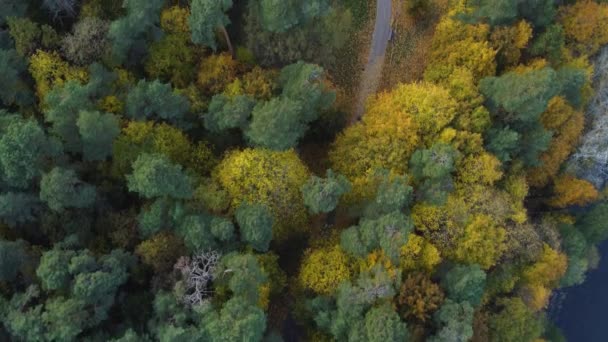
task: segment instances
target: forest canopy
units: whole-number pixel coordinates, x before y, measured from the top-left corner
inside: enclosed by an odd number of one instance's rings
[[[587,271],[598,265],[598,245],[608,238],[608,205],[605,186],[608,179],[608,2],[597,0],[454,0],[406,0],[393,2],[387,50],[367,61],[370,45],[374,48],[375,0],[0,0],[0,340],[33,341],[554,341],[557,333],[546,315],[552,291],[584,283]],[[412,73],[404,75],[392,65],[405,61]],[[367,87],[376,87],[368,98],[361,95]]]

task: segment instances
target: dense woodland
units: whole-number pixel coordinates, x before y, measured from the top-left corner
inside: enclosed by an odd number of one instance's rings
[[[418,80],[385,89],[368,100],[362,120],[350,123],[361,56],[366,56],[365,37],[374,21],[375,1],[359,0],[0,0],[0,340],[23,341],[492,341],[563,341],[561,334],[544,315],[553,290],[583,283],[587,271],[598,264],[597,244],[608,238],[608,206],[603,189],[608,176],[608,35],[608,2],[598,0],[394,0],[399,17],[431,27],[432,36]]]

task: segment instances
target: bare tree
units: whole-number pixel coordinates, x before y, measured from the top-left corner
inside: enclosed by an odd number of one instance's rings
[[[568,167],[570,171],[587,180],[594,184],[596,187],[601,188],[608,179],[608,47],[605,47],[596,59],[593,80],[595,90],[595,94],[588,105],[586,116],[587,126],[586,132],[582,138],[579,147],[570,160]]]
[[[181,257],[173,267],[181,272],[186,286],[186,291],[183,299],[186,304],[192,306],[197,306],[206,303],[212,295],[211,283],[215,278],[215,273],[217,265],[221,257],[220,253],[216,251],[211,251],[207,252],[202,252],[192,257]]]

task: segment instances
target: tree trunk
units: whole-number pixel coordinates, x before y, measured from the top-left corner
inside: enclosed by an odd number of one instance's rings
[[[236,58],[234,50],[228,33],[225,27],[221,25],[220,30],[221,30],[226,42],[230,53],[234,60]]]

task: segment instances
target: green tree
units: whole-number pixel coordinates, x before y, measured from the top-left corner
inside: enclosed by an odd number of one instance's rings
[[[23,15],[28,7],[28,3],[26,1],[16,0],[0,0],[0,6],[3,10],[0,14],[0,26],[4,26],[8,17],[19,17]]]
[[[89,208],[94,204],[96,197],[96,191],[95,187],[80,180],[77,176],[74,170],[65,169],[59,167],[55,167],[48,173],[43,176],[40,183],[40,199],[46,203],[52,210],[60,212],[68,208]]]
[[[473,306],[476,306],[480,304],[485,289],[486,279],[486,273],[481,269],[479,265],[474,264],[472,265],[458,265],[454,267],[446,274],[443,282],[446,289],[448,298],[449,298],[457,302],[461,302],[465,301],[469,303]]]
[[[92,92],[90,87],[84,86],[78,82],[74,81],[69,81],[63,86],[53,88],[46,97],[44,110],[45,120],[51,124],[51,133],[59,137],[64,144],[64,149],[69,152],[78,153],[82,151],[82,141],[77,122],[81,111],[93,111],[95,107],[92,101]]]
[[[437,342],[452,342],[456,341],[461,342],[469,341],[473,336],[473,322],[474,308],[467,302],[456,302],[448,298],[441,307],[435,314],[434,318],[436,322],[440,327],[437,334],[431,337],[428,341]]]
[[[234,341],[261,341],[266,329],[266,316],[261,308],[255,305],[244,301],[239,298],[235,297],[226,302],[218,313],[214,312],[204,317],[203,322],[203,326],[208,335],[209,341],[213,342]]]
[[[542,69],[529,71],[522,73],[509,72],[498,77],[488,77],[483,79],[480,83],[480,90],[487,99],[490,108],[495,114],[500,108],[512,114],[515,119],[524,123],[529,123],[537,120],[547,107],[549,100],[561,91],[557,73],[551,68],[546,67]]]
[[[457,152],[452,146],[441,143],[436,143],[429,149],[420,149],[414,152],[410,160],[409,169],[415,180],[418,184],[417,189],[417,196],[424,201],[437,204],[443,204],[447,199],[447,195],[452,187],[452,180],[451,173],[456,169],[454,164]]]
[[[141,79],[136,86],[129,91],[125,104],[126,108],[126,113],[128,117],[136,120],[143,120],[156,118],[166,120],[175,123],[179,123],[189,108],[189,104],[187,98],[174,92],[170,84],[164,84],[157,80],[150,82]]]
[[[341,235],[341,245],[344,250],[353,255],[359,257],[364,257],[369,253],[376,249],[381,248],[394,264],[398,264],[401,247],[406,244],[410,233],[413,229],[413,224],[411,220],[402,213],[396,211],[374,219],[362,219],[358,226],[351,227],[343,231]]]
[[[112,154],[113,142],[116,137],[120,134],[119,120],[115,115],[107,113],[102,113],[95,111],[80,111],[77,123],[83,146],[83,154],[85,160],[94,161],[104,160]]]
[[[26,64],[22,57],[19,56],[15,50],[4,50],[0,49],[0,82],[4,86],[0,88],[0,103],[1,103],[7,106],[14,104],[21,106],[31,103],[32,99],[32,95],[26,84],[21,76],[26,70]]]
[[[265,30],[273,32],[284,32],[297,25],[305,23],[312,19],[326,15],[330,7],[329,1],[325,0],[313,0],[305,2],[301,2],[293,0],[284,1],[274,0],[258,0],[257,4],[262,25]]]
[[[191,197],[193,192],[191,181],[188,176],[184,173],[181,166],[172,163],[164,156],[157,154],[142,153],[133,164],[133,173],[126,176],[129,191],[136,192],[141,196],[145,198],[168,197],[178,199],[187,199]]]
[[[349,181],[342,175],[338,174],[334,174],[332,170],[327,170],[326,178],[321,178],[314,175],[303,185],[301,189],[304,199],[304,203],[312,214],[328,213],[334,210],[338,204],[340,197],[344,194],[350,191],[351,186]]]
[[[295,146],[300,138],[304,135],[308,127],[307,123],[302,121],[302,107],[298,102],[287,98],[281,98],[277,97],[265,102],[258,103],[253,110],[251,123],[245,131],[245,135],[250,142],[254,145],[276,150],[285,150]]]
[[[534,56],[545,56],[552,64],[559,64],[563,58],[562,54],[565,46],[565,35],[563,27],[558,24],[554,24],[547,27],[546,30],[539,35],[534,40],[529,48],[530,53]]]
[[[226,255],[220,260],[220,264],[217,271],[224,275],[216,279],[216,284],[226,286],[232,291],[234,298],[245,304],[257,305],[260,298],[260,286],[267,282],[268,278],[263,272],[257,259],[253,254],[245,254],[231,253]]]
[[[26,120],[16,119],[10,121],[0,138],[0,163],[4,181],[11,187],[23,189],[27,188],[31,185],[32,181],[41,175],[44,159],[49,156],[51,147],[47,138],[41,127],[34,120]]]
[[[14,227],[20,224],[36,221],[39,208],[39,200],[37,196],[28,193],[8,192],[0,194],[0,219],[10,227]]]
[[[595,205],[577,221],[576,226],[590,243],[598,243],[607,239],[608,239],[608,226],[606,223],[608,219],[608,202],[602,202]]]
[[[25,248],[25,244],[23,240],[13,241],[8,241],[0,239],[0,281],[5,282],[10,282],[14,280],[20,271],[23,265],[27,264],[28,258]]]
[[[221,30],[232,54],[232,48],[228,34],[225,28],[230,22],[229,17],[225,14],[232,6],[232,0],[192,0],[191,7],[190,16],[188,20],[191,32],[192,41],[196,44],[200,44],[206,47],[209,47],[215,51],[217,49],[217,45],[215,37],[215,33],[217,29]]]
[[[390,304],[387,303],[373,308],[366,313],[364,323],[364,336],[353,336],[351,333],[350,340],[353,341],[357,340],[362,341],[378,342],[389,341],[408,341],[409,337],[409,334],[406,323],[401,321],[400,317],[394,310]]]
[[[47,290],[54,290],[65,289],[69,287],[71,279],[71,275],[68,268],[70,261],[77,253],[73,251],[56,248],[43,253],[36,271],[36,274],[41,281],[42,287]]]
[[[223,94],[219,94],[213,96],[209,105],[208,111],[204,116],[204,120],[205,128],[212,132],[218,132],[229,129],[237,128],[244,129],[255,106],[256,102],[252,97],[245,95],[238,95],[232,98]]]
[[[164,0],[123,0],[123,7],[126,11],[126,16],[112,22],[109,29],[108,36],[110,39],[112,47],[112,56],[115,61],[120,64],[126,61],[130,51],[136,46],[141,45],[146,40],[147,36],[159,29],[158,26],[160,19],[160,13],[164,4]]]
[[[377,218],[383,215],[402,210],[406,208],[411,203],[412,199],[413,189],[408,183],[408,178],[404,176],[393,176],[389,174],[384,170],[377,170],[375,176],[380,178],[375,197],[373,200],[368,203],[364,210],[364,217],[369,218]]]
[[[273,218],[268,209],[264,205],[258,204],[241,204],[237,209],[235,213],[236,220],[239,226],[242,241],[248,243],[256,250],[262,252],[266,252],[272,239],[272,234]]]

